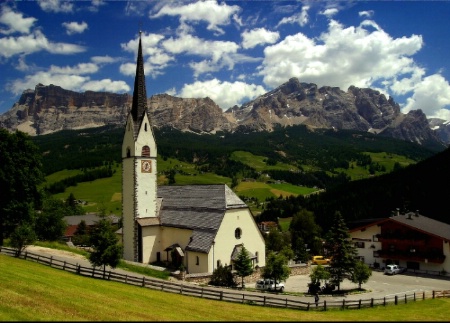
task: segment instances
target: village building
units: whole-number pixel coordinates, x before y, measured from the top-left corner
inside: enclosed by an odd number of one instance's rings
[[[351,229],[349,231],[351,238],[357,249],[359,259],[369,265],[382,268],[391,263],[414,270],[431,273],[450,272],[450,225],[421,215],[418,211],[402,214],[397,210],[396,214],[388,218],[372,220]]]
[[[233,262],[243,245],[248,250],[254,266],[265,267],[265,244],[264,239],[247,205],[225,184],[213,185],[157,186],[157,146],[147,105],[147,100],[141,40],[140,36],[132,105],[126,121],[122,150],[122,193],[123,223],[122,234],[123,256],[125,260],[148,264],[161,262],[165,262],[177,267],[186,269],[186,273],[211,273],[220,265],[233,266]]]

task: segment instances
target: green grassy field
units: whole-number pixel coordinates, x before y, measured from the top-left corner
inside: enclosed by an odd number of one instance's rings
[[[325,312],[310,312],[288,309],[266,307],[210,300],[158,291],[126,284],[79,276],[75,274],[29,261],[0,254],[0,270],[2,278],[0,282],[0,321],[447,321],[450,316],[450,299],[445,298],[412,302],[405,304],[357,310],[342,310],[332,309]]]
[[[113,167],[114,173],[112,177],[108,178],[99,179],[89,182],[85,182],[79,183],[75,186],[68,187],[64,193],[55,194],[54,197],[58,199],[67,199],[72,192],[76,199],[85,201],[88,203],[82,207],[88,212],[99,212],[104,209],[107,214],[111,214],[122,215],[121,193],[122,185],[122,169],[120,164]],[[194,165],[170,158],[166,160],[158,158],[158,171],[160,175],[158,181],[159,186],[167,184],[167,180],[163,172],[173,169],[177,170],[175,177],[175,185],[216,184],[224,184],[231,185],[231,178],[221,176],[211,173],[202,173],[197,171]],[[269,184],[261,182],[242,182],[234,189],[237,194],[245,197],[257,199],[259,203],[253,202],[248,204],[254,214],[261,212],[261,207],[260,203],[264,202],[267,198],[277,198],[280,196],[300,195],[309,194],[317,190],[316,189],[288,184]],[[74,176],[81,173],[81,170],[63,170],[47,176],[45,186],[56,182],[68,177]]]

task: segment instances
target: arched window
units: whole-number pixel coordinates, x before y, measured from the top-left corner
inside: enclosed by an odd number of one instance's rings
[[[126,155],[127,153],[127,157],[130,157],[131,156],[131,152],[129,146],[127,149]]]
[[[199,256],[196,256],[196,265],[199,265]]]
[[[150,148],[148,146],[144,146],[142,149],[141,156],[144,157],[150,157]]]
[[[236,239],[240,239],[242,234],[242,230],[240,228],[236,228],[238,229],[235,229],[235,237]]]
[[[145,123],[144,128],[144,129],[147,133],[147,123]]]

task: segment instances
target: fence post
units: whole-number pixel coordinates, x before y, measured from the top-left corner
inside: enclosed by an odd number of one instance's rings
[[[383,306],[386,306],[386,297],[384,297],[383,300]]]
[[[243,292],[242,297],[242,303],[244,303],[245,294]]]
[[[413,300],[416,301],[416,293],[414,292],[413,296]]]
[[[266,296],[264,295],[263,305],[265,306],[266,304]]]
[[[359,303],[359,304],[358,308],[361,309],[361,304],[362,300],[360,298]]]
[[[371,298],[371,301],[370,305],[371,303],[370,307],[373,307],[374,305],[374,300],[375,299]]]
[[[407,294],[405,294],[405,305],[407,302]]]
[[[342,308],[343,309],[345,309],[345,299],[343,299]]]
[[[111,269],[108,274],[108,280],[110,280],[111,273]]]
[[[52,267],[53,256],[51,256],[50,259],[50,267]]]
[[[80,274],[81,272],[81,268],[79,267],[82,267],[78,264],[77,270],[77,274]]]
[[[125,283],[127,283],[127,279],[128,277],[126,273],[125,278]]]
[[[145,287],[145,276],[143,276],[142,283],[142,287]]]
[[[310,308],[310,302],[308,302],[307,309],[308,312]]]
[[[183,285],[180,285],[180,294],[182,294],[183,290]]]
[[[63,270],[65,270],[66,262],[67,261],[64,261],[63,266]]]
[[[28,252],[26,250],[25,253],[24,259],[25,259],[26,261],[27,257]]]
[[[432,293],[432,297],[434,300],[435,296],[435,291],[433,289]]]
[[[220,300],[223,300],[223,291],[221,291],[220,294]],[[203,294],[203,288],[202,290],[202,296]]]
[[[423,291],[423,300],[425,300],[425,291]]]
[[[285,306],[287,309],[288,305],[288,299],[286,297],[286,301]]]
[[[201,293],[201,297],[203,297],[203,288],[202,286]]]
[[[395,295],[395,305],[399,304],[398,303],[398,297],[399,296]]]
[[[325,299],[324,304],[324,311],[326,311],[327,310],[326,301]]]
[[[95,271],[95,267],[92,267],[92,277],[94,277]]]

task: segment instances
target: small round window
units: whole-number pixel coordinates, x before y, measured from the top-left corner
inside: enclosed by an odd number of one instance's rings
[[[239,228],[238,227],[235,231],[235,237],[236,239],[240,239],[242,234],[242,230]]]

